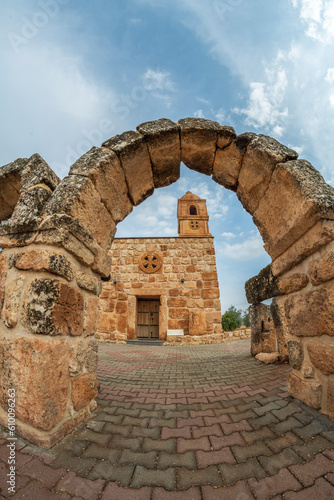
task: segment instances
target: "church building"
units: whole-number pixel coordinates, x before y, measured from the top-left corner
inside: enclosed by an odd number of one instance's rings
[[[205,200],[188,191],[178,202],[177,214],[178,222],[178,237],[115,238],[110,253],[112,261],[111,270],[111,280],[104,283],[100,299],[98,332],[95,337],[105,341],[118,342],[166,343],[170,344],[189,343],[209,343],[223,340],[221,321],[221,308],[213,237],[209,231],[209,219]]]

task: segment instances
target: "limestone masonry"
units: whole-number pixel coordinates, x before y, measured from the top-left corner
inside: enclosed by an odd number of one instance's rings
[[[143,123],[134,131],[128,131],[107,140],[99,147],[93,147],[71,166],[68,176],[60,180],[38,154],[16,160],[0,169],[0,271],[0,425],[8,424],[8,389],[16,388],[16,431],[39,446],[50,447],[86,419],[95,407],[98,383],[96,374],[97,346],[96,333],[106,337],[116,330],[115,337],[164,338],[169,331],[181,330],[174,337],[185,338],[220,336],[219,298],[212,239],[201,200],[183,200],[178,211],[180,237],[173,240],[119,240],[112,246],[117,224],[158,188],[172,184],[179,178],[181,161],[189,168],[212,177],[213,181],[234,192],[245,210],[249,212],[262,237],[265,248],[272,260],[271,265],[249,281],[246,287],[248,301],[252,304],[252,326],[253,350],[268,351],[276,344],[280,359],[289,359],[292,369],[288,377],[289,393],[334,420],[334,190],[308,161],[298,159],[297,153],[269,137],[252,133],[236,134],[233,128],[206,119],[186,118],[175,123],[167,119]],[[110,249],[121,254],[113,256],[113,279],[102,291],[100,325],[97,330],[99,296],[101,292],[101,278],[109,277],[111,266]],[[260,304],[267,298],[273,298],[270,312]]]
[[[170,343],[207,343],[221,341],[223,337],[221,323],[221,308],[213,238],[209,232],[206,201],[189,192],[178,201],[178,219],[179,237],[167,238],[136,238],[114,239],[110,253],[111,259],[111,280],[103,284],[103,288],[100,298],[99,320],[97,338],[109,341],[124,341],[128,339],[154,339],[166,341]]]

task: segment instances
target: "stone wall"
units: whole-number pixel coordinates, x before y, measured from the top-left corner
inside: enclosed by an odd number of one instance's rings
[[[101,340],[118,342],[136,338],[137,298],[160,298],[160,315],[159,338],[170,343],[180,342],[180,336],[182,343],[221,340],[221,310],[213,237],[204,237],[188,238],[176,237],[174,238],[139,238],[115,239],[110,252],[111,260],[111,280],[104,283],[100,299],[100,308],[98,330],[96,337]],[[157,254],[162,263],[158,271],[150,274],[142,271],[139,264],[141,256],[149,252]],[[176,335],[176,330],[183,330],[184,336]]]

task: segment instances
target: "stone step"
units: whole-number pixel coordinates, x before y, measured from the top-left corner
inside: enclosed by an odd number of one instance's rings
[[[164,342],[159,340],[153,339],[133,339],[129,340],[126,340],[126,344],[133,345],[143,345],[158,346],[162,346]]]

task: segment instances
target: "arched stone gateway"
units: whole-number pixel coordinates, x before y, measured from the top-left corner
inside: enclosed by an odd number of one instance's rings
[[[107,141],[83,155],[70,169],[69,175],[60,181],[38,154],[28,159],[20,159],[0,169],[0,245],[4,250],[1,256],[0,302],[2,311],[0,337],[1,382],[0,387],[0,422],[7,426],[8,389],[16,389],[16,429],[25,437],[42,446],[49,447],[68,433],[95,408],[97,348],[93,335],[96,328],[98,296],[101,290],[101,277],[108,277],[110,265],[108,253],[118,223],[157,188],[171,184],[179,178],[181,160],[190,168],[212,177],[214,181],[235,192],[243,206],[251,215],[262,236],[266,250],[272,258],[272,264],[247,284],[248,300],[254,304],[253,316],[258,318],[261,300],[274,296],[272,312],[282,356],[287,345],[293,370],[288,379],[289,393],[334,419],[334,190],[306,160],[297,160],[297,154],[270,137],[248,133],[237,136],[233,129],[208,120],[188,118],[175,123],[166,119],[146,123]]]

